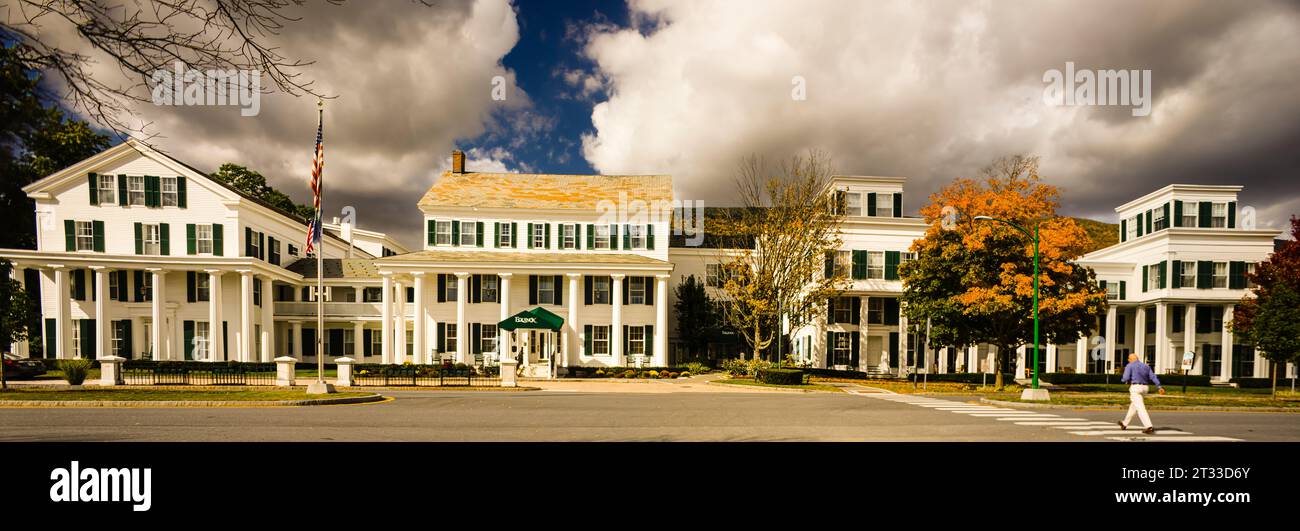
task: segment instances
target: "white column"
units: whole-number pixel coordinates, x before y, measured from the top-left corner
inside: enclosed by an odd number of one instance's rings
[[[1057,361],[1058,352],[1057,345],[1053,343],[1046,344],[1046,363],[1044,373],[1059,372],[1057,365]]]
[[[222,272],[214,269],[203,270],[208,274],[209,286],[209,336],[208,340],[209,358],[214,361],[223,360],[224,347],[224,338],[222,332],[222,303],[221,299],[222,289]]]
[[[255,358],[252,349],[254,344],[253,339],[253,310],[252,289],[254,278],[251,270],[240,270],[241,292],[241,303],[240,336],[238,348],[238,360],[244,362],[252,362]],[[320,340],[319,331],[316,339]],[[315,352],[314,345],[311,352]]]
[[[424,272],[413,272],[414,282],[413,287],[414,291],[413,340],[412,362],[418,364],[431,363],[425,340],[425,321]]]
[[[381,318],[381,363],[385,364],[389,364],[393,363],[393,349],[392,290],[393,286],[391,273],[382,272]]]
[[[1104,341],[1105,341],[1105,360],[1102,366],[1104,371],[1112,370],[1115,357],[1116,348],[1117,318],[1118,320],[1117,310],[1114,305],[1109,305],[1107,312],[1107,316]]]
[[[1230,325],[1235,307],[1233,304],[1226,304],[1223,308],[1222,320],[1223,324],[1221,335],[1221,378],[1225,381],[1229,380],[1232,376],[1232,370],[1234,362],[1233,348],[1234,338],[1230,330]],[[1249,375],[1240,375],[1243,377],[1250,377],[1255,375],[1251,374]]]
[[[291,328],[292,340],[293,344],[292,353],[293,357],[299,361],[303,361],[303,354],[302,321],[291,321]]]
[[[1183,343],[1183,352],[1195,352],[1195,316],[1196,304],[1187,304],[1183,318],[1184,320],[1183,328],[1184,332]],[[1209,363],[1210,359],[1205,353],[1201,353],[1199,363],[1195,359],[1193,373],[1204,375],[1209,375]]]
[[[364,286],[354,286],[354,298],[355,302],[360,303],[364,301]]]
[[[406,333],[406,323],[405,284],[399,280],[394,279],[395,306],[394,341],[394,359],[393,363],[401,364],[407,361],[406,343],[405,339]]]
[[[70,320],[70,305],[71,295],[69,291],[68,272],[62,265],[51,265],[50,268],[53,272],[55,291],[55,301],[56,305],[55,318],[55,353],[46,353],[46,357],[53,357],[57,359],[65,359],[69,357],[68,341]]]
[[[898,330],[899,334],[899,346],[898,350],[900,359],[905,359],[910,340],[907,333],[908,323],[904,310],[904,305],[900,299],[898,320],[899,324]],[[865,312],[861,318],[860,322],[865,324],[867,322]],[[865,342],[860,346],[864,349],[867,344],[865,335],[861,340]],[[866,302],[864,299],[863,304],[863,310],[866,311]]]
[[[165,277],[161,269],[152,268],[147,270],[151,275],[152,288],[151,301],[151,348],[153,361],[163,360],[164,331],[165,325],[163,316],[164,282]]]
[[[579,296],[581,273],[568,273],[568,280],[568,316],[566,322],[564,367],[580,364],[580,354],[583,344],[581,339],[578,318]]]
[[[1134,329],[1134,345],[1133,352],[1137,354],[1140,360],[1146,361],[1145,351],[1146,337],[1145,312],[1145,307],[1139,306],[1135,310]]]
[[[655,289],[656,303],[656,323],[654,331],[654,350],[651,361],[652,366],[664,367],[668,365],[667,339],[668,307],[667,296],[669,274],[659,274],[655,276],[656,282]],[[576,284],[576,280],[571,279],[571,290]]]
[[[1087,373],[1089,354],[1089,337],[1086,335],[1077,341],[1075,356],[1075,373]]]
[[[967,363],[966,372],[971,373],[977,373],[982,371],[981,361],[979,358],[979,345],[970,345],[967,350]]]
[[[1155,369],[1157,374],[1167,372],[1176,365],[1171,365],[1170,358],[1171,354],[1169,346],[1169,339],[1167,335],[1167,323],[1168,319],[1167,310],[1167,305],[1163,302],[1157,302],[1155,306],[1156,312],[1156,328],[1155,333],[1156,361],[1156,365]]]
[[[512,273],[497,273],[500,279],[499,292],[500,307],[499,320],[504,320],[510,316],[510,289]],[[498,364],[503,358],[511,355],[509,347],[509,332],[499,328],[497,346],[498,344]]]
[[[109,323],[105,309],[107,296],[107,271],[104,267],[91,267],[95,278],[94,288],[95,324],[95,355],[91,357],[88,353],[84,355],[92,359],[102,356],[111,356],[108,346],[109,335],[108,330]]]
[[[613,359],[616,366],[626,366],[622,344],[622,303],[622,285],[625,274],[612,274],[611,293],[611,331],[610,335],[611,341],[610,349],[613,354]]]
[[[272,280],[268,277],[264,277],[261,281],[262,302],[261,311],[261,352],[259,360],[263,363],[270,363],[275,356],[273,352],[275,343],[274,334],[274,297]]]
[[[15,341],[11,346],[11,351],[15,354],[24,357],[30,357],[29,340]],[[17,282],[25,288],[24,281],[23,267],[15,263],[11,269],[11,277]],[[42,319],[39,325],[41,330],[44,331],[44,322]],[[128,353],[132,348],[127,345]],[[38,302],[38,307],[42,306]]]
[[[948,373],[948,357],[949,347],[944,347],[939,350],[938,357],[938,369],[939,373]]]
[[[354,334],[353,351],[350,356],[358,363],[365,363],[365,356],[364,356],[366,345],[364,342],[364,321],[353,321],[354,327]]]
[[[859,365],[856,367],[850,367],[850,370],[864,370],[869,369],[870,352],[868,348],[869,343],[868,338],[869,331],[868,317],[869,297],[862,294],[859,298],[859,314],[857,317],[858,322],[859,350]],[[889,356],[887,351],[881,351],[881,361],[883,364]],[[833,353],[833,346],[828,348],[828,354]]]
[[[468,296],[468,282],[469,272],[455,272],[457,287],[456,316],[457,325],[456,346],[456,359],[458,363],[468,363],[472,361],[469,357],[468,351],[469,331],[466,319]]]

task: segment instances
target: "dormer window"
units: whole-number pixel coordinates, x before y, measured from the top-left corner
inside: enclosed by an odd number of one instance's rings
[[[1183,202],[1182,213],[1181,227],[1197,227],[1198,219],[1197,221],[1198,203],[1194,202]]]
[[[1211,226],[1215,228],[1227,228],[1227,203],[1213,203],[1211,219]]]
[[[97,175],[97,202],[101,205],[110,205],[116,203],[117,194],[116,193],[116,179],[110,175]]]
[[[452,225],[451,221],[436,221],[435,226],[435,245],[452,245]]]
[[[862,197],[860,193],[845,193],[845,206],[846,210],[845,214],[849,216],[862,216]]]
[[[875,207],[876,217],[893,217],[893,199],[894,195],[889,193],[879,193],[875,195],[876,206]]]
[[[1138,235],[1138,228],[1141,221],[1141,216],[1134,216],[1127,221],[1126,228],[1126,240],[1130,240],[1135,239]]]
[[[1162,208],[1157,208],[1152,211],[1153,223],[1153,230],[1158,231],[1163,230],[1168,228],[1168,221],[1165,215],[1165,210]]]
[[[178,196],[177,179],[174,177],[160,177],[161,197],[161,202],[162,206],[178,206]]]
[[[128,198],[129,205],[145,205],[146,201],[145,184],[145,178],[142,176],[127,176]]]

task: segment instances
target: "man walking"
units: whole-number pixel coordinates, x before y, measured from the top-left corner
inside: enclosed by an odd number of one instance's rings
[[[1158,392],[1163,395],[1165,391],[1161,385],[1159,379],[1148,365],[1141,361],[1136,353],[1131,353],[1128,357],[1128,363],[1125,368],[1121,381],[1130,384],[1130,407],[1123,421],[1118,422],[1121,429],[1126,429],[1136,413],[1145,427],[1142,433],[1154,435],[1155,431],[1144,403],[1144,397],[1149,391],[1149,385],[1153,384],[1158,388]]]

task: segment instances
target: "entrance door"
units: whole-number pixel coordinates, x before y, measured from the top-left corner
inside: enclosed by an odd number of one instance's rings
[[[868,367],[876,367],[880,365],[884,351],[884,342],[881,336],[868,335],[867,340],[866,356],[863,356]]]

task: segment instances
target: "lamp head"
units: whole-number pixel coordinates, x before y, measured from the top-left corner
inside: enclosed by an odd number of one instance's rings
[[[989,216],[976,216],[972,219],[977,220],[993,220],[993,218]]]

